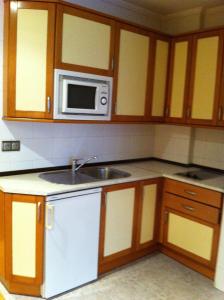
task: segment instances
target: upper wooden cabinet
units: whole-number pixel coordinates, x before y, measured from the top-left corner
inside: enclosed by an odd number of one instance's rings
[[[4,47],[5,58],[4,59],[4,74],[5,78],[4,93],[4,115],[10,117],[45,118],[51,118],[52,114],[51,102],[53,97],[53,73],[54,43],[55,6],[56,5],[47,3],[14,1],[5,3],[5,24]]]
[[[55,49],[56,53],[55,63],[57,68],[104,75],[113,76],[113,59],[115,22],[113,20],[91,13],[79,10],[75,8],[63,5],[58,5],[57,12],[57,16],[56,45]]]
[[[199,34],[194,36],[193,41],[193,52],[191,74],[189,102],[189,123],[195,124],[216,125],[216,117],[217,113],[220,89],[220,84],[222,67],[223,51],[223,36],[221,31],[212,32]]]
[[[147,109],[147,113],[149,113],[149,119],[153,121],[164,121],[165,104],[167,88],[167,75],[168,69],[169,55],[170,39],[163,36],[156,36],[154,43],[154,50],[155,52],[153,56],[154,58],[154,72],[151,72],[151,77],[149,83],[149,94],[151,90],[151,98],[149,102],[149,109]]]
[[[114,87],[113,91],[114,95],[114,113],[113,120],[134,121],[142,121],[145,119],[148,96],[148,82],[150,69],[151,43],[151,39],[148,32],[134,27],[122,24],[119,24],[117,30],[117,34],[115,46],[115,66]]]
[[[167,102],[166,111],[166,120],[169,122],[175,122],[181,123],[186,121],[186,111],[188,98],[189,86],[189,73],[191,61],[191,55],[192,37],[186,37],[184,38],[176,38],[172,40],[171,49],[170,63],[169,78],[169,85]]]

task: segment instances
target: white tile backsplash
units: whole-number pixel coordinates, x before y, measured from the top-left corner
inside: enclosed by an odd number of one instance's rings
[[[190,163],[190,153],[192,138],[191,132],[193,130],[189,127],[178,126],[168,125],[157,125],[155,129],[154,152],[154,156],[161,159],[164,159],[186,164]]]

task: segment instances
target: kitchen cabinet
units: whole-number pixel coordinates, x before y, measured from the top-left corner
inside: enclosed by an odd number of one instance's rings
[[[151,60],[153,59],[151,46],[152,48],[151,38],[149,32],[138,28],[120,23],[117,27],[117,35],[115,45],[115,64],[114,85],[113,90],[114,96],[113,121],[144,121],[146,117],[146,110],[148,98],[148,82],[152,64]]]
[[[166,180],[163,198],[163,216],[161,221],[163,230],[161,241],[164,247],[164,252],[196,270],[213,279],[216,262],[219,234],[219,229],[221,201],[221,194],[216,192],[171,180]],[[193,200],[189,197],[184,199],[183,192],[196,198]],[[214,193],[214,203],[213,200],[212,193]],[[210,200],[212,202],[204,204]],[[203,201],[204,197],[207,201]]]
[[[193,124],[216,125],[217,120],[216,119],[218,108],[219,95],[221,87],[220,83],[221,79],[223,52],[223,35],[221,31],[212,31],[208,33],[203,33],[195,35],[193,39],[193,50],[191,73],[189,104],[189,123]]]
[[[5,79],[4,92],[4,117],[29,118],[51,118],[52,114],[53,82],[53,73],[54,43],[55,5],[52,3],[47,3],[27,1],[20,1],[16,2],[5,2],[5,23],[4,46],[4,75]]]
[[[169,57],[170,39],[163,36],[156,36],[154,43],[154,50],[155,52],[153,56],[154,58],[154,70],[151,75],[152,77],[149,82],[149,94],[151,90],[151,96],[150,94],[151,99],[149,102],[149,107],[146,112],[149,113],[149,119],[152,121],[164,121],[165,104],[167,88],[167,81],[168,77],[167,77]]]
[[[180,37],[172,39],[171,48],[170,65],[169,76],[169,80],[167,100],[166,109],[166,121],[173,123],[182,123],[186,122],[187,116],[187,107],[189,87],[189,74],[191,63],[192,37]]]
[[[99,270],[101,273],[107,271],[151,252],[156,249],[157,243],[157,233],[158,211],[159,203],[158,199],[159,179],[150,180],[116,185],[104,188],[103,193],[101,217],[100,249],[99,264]]]
[[[57,10],[57,27],[56,34],[57,32],[56,49],[56,68],[96,74],[108,76],[113,76],[113,56],[114,44],[115,22],[111,19],[95,14],[80,10],[73,7],[62,5],[58,5]]]
[[[34,295],[36,296],[40,295],[40,286],[43,280],[43,253],[44,231],[44,197],[37,196],[10,194],[5,194],[4,204],[5,202],[5,230],[7,238],[5,240],[5,276],[10,292],[20,294]]]

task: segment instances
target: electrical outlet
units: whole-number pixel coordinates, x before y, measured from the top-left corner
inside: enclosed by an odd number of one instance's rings
[[[20,151],[20,141],[2,141],[2,150],[3,152],[10,151]]]

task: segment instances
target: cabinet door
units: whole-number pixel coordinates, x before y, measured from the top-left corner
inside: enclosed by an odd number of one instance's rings
[[[58,5],[57,18],[57,32],[56,55],[56,68],[71,70],[82,72],[93,73],[101,75],[108,75],[112,76],[113,72],[112,68],[113,68],[112,62],[113,58],[114,38],[114,21],[95,14],[93,14],[70,7],[61,5]]]
[[[10,284],[10,292],[34,295],[40,295],[40,286],[43,280],[43,247],[44,225],[44,198],[37,196],[20,195],[12,194],[6,194],[5,199],[5,217],[7,237],[6,242],[6,279]],[[24,289],[24,284],[27,284],[26,289]]]
[[[8,83],[8,96],[5,100],[7,108],[6,113],[8,117],[47,118],[51,118],[52,114],[52,109],[51,104],[53,93],[53,61],[54,35],[55,13],[55,5],[53,4],[34,2],[22,2],[11,2],[11,6],[8,39],[9,43],[8,45],[9,57],[8,70],[5,74],[5,79]],[[5,36],[7,44],[7,33]]]
[[[157,239],[157,235],[156,235],[158,227],[158,210],[159,206],[158,199],[158,180],[149,180],[141,182],[141,196],[139,199],[138,213],[139,217],[138,218],[137,241],[137,248],[143,248],[148,247],[155,243],[156,243]]]
[[[115,58],[115,68],[114,91],[114,115],[112,119],[126,121],[130,120],[135,121],[140,121],[144,120],[146,111],[147,89],[148,84],[149,68],[150,46],[150,38],[147,32],[131,26],[119,24],[120,25],[117,31]]]
[[[215,269],[215,264],[217,251],[218,231],[218,224],[212,224],[182,213],[167,208],[165,211],[166,217],[165,231],[164,238],[164,244],[176,252],[184,255],[198,262],[208,266]]]
[[[216,123],[216,113],[218,108],[219,92],[221,75],[222,51],[222,37],[220,31],[215,32],[196,35],[194,39],[191,77],[190,92],[190,100],[189,107],[190,111],[189,122],[193,124],[208,124],[215,125]]]
[[[170,68],[169,75],[168,98],[167,105],[165,114],[167,118],[165,119],[169,122],[180,123],[186,122],[186,113],[188,97],[189,85],[189,75],[191,60],[191,53],[192,43],[191,38],[178,38],[173,40],[171,45]]]
[[[149,110],[150,110],[150,120],[155,121],[163,121],[164,117],[165,103],[166,98],[167,80],[168,63],[170,42],[169,39],[161,37],[157,37],[155,41],[155,59],[154,72],[153,77],[151,81],[151,87],[149,82],[150,88],[152,92],[152,97]]]

